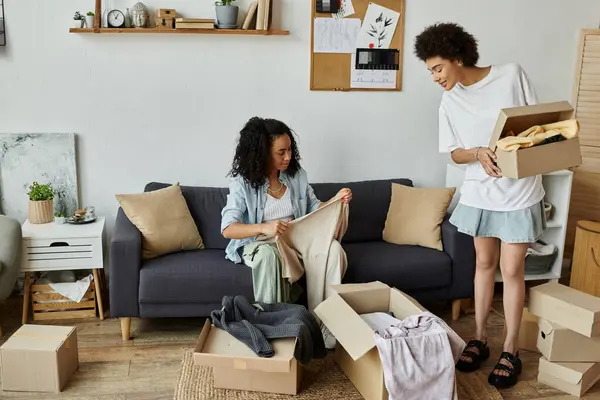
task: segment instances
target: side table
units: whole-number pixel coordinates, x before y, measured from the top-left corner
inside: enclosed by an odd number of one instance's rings
[[[98,217],[96,221],[90,223],[77,225],[71,224],[57,224],[53,222],[44,224],[31,224],[27,219],[22,226],[22,258],[21,271],[25,273],[24,295],[23,306],[22,323],[27,324],[31,289],[31,273],[64,270],[73,270],[92,269],[96,294],[96,298],[100,319],[104,319],[101,285],[105,287],[103,263],[103,238],[105,227],[105,217]]]

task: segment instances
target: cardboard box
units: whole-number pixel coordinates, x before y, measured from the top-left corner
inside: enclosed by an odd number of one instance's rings
[[[315,310],[316,314],[335,336],[338,341],[335,352],[335,360],[346,375],[366,400],[387,400],[389,395],[385,386],[383,368],[375,342],[373,329],[359,315],[367,313],[392,311],[396,318],[400,319],[426,311],[418,302],[409,296],[380,282],[373,282],[364,284],[347,284],[331,286],[335,293],[319,305]]]
[[[0,358],[2,382],[2,390],[9,391],[56,392],[61,391],[77,369],[79,364],[76,328],[69,326],[27,325],[21,326],[0,348]]]
[[[575,396],[581,397],[585,393],[600,379],[600,363],[552,363],[542,357],[539,362],[538,382],[542,383]]]
[[[532,287],[529,293],[529,311],[533,314],[554,323],[561,325],[581,334],[588,337],[600,336],[600,298],[591,295],[558,283],[550,282],[538,286]]]
[[[257,355],[247,346],[224,330],[215,327],[207,320],[199,337],[194,354],[194,365],[213,367],[214,388],[254,391],[294,395],[298,393],[301,377],[301,368],[294,356],[296,338],[279,339],[271,341],[276,354],[270,358],[262,358]]]
[[[521,149],[511,152],[496,150],[496,142],[503,137],[510,130],[516,135],[536,125],[542,125],[567,120],[572,118],[574,110],[568,101],[563,102],[547,103],[529,106],[502,109],[498,118],[494,131],[490,140],[490,148],[495,151],[497,158],[497,164],[503,176],[517,179],[562,170],[581,165],[582,161],[579,138],[578,137],[558,142]]]
[[[166,18],[156,17],[155,22],[157,29],[162,30],[170,30],[175,29],[175,19],[173,18]]]
[[[518,345],[520,349],[539,353],[537,345],[539,330],[538,322],[539,318],[529,312],[528,308],[524,308],[519,332]],[[504,324],[503,336],[506,337],[507,331],[506,324]]]
[[[540,319],[539,326],[539,334],[537,337],[537,346],[545,358],[551,362],[600,362],[600,337],[592,338],[587,337],[560,325],[551,322],[544,319]]]

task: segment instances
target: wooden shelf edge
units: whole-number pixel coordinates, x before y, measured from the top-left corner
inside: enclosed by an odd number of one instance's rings
[[[231,29],[169,29],[143,28],[145,29],[127,28],[122,29],[116,28],[101,28],[97,31],[93,28],[70,28],[69,33],[86,34],[217,34],[267,36],[276,35],[289,35],[289,31],[283,30],[253,30]]]

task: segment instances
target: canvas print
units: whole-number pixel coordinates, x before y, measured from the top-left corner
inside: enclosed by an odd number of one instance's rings
[[[400,13],[373,3],[369,3],[361,28],[358,35],[356,48],[373,48],[386,49],[390,48],[391,42],[395,33],[398,22],[400,17]]]
[[[55,191],[54,204],[54,211],[71,215],[79,208],[75,143],[75,133],[26,133],[24,134],[0,134],[0,211],[7,216],[14,217],[23,223],[27,217],[28,201],[27,193],[30,184],[35,181],[42,183],[51,183]]]

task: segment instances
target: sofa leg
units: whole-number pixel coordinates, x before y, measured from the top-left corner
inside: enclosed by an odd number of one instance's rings
[[[130,337],[131,317],[125,317],[124,318],[120,318],[121,325],[122,339],[127,342],[130,338]]]
[[[458,320],[460,316],[461,306],[461,299],[457,299],[452,301],[452,320],[454,321]]]

